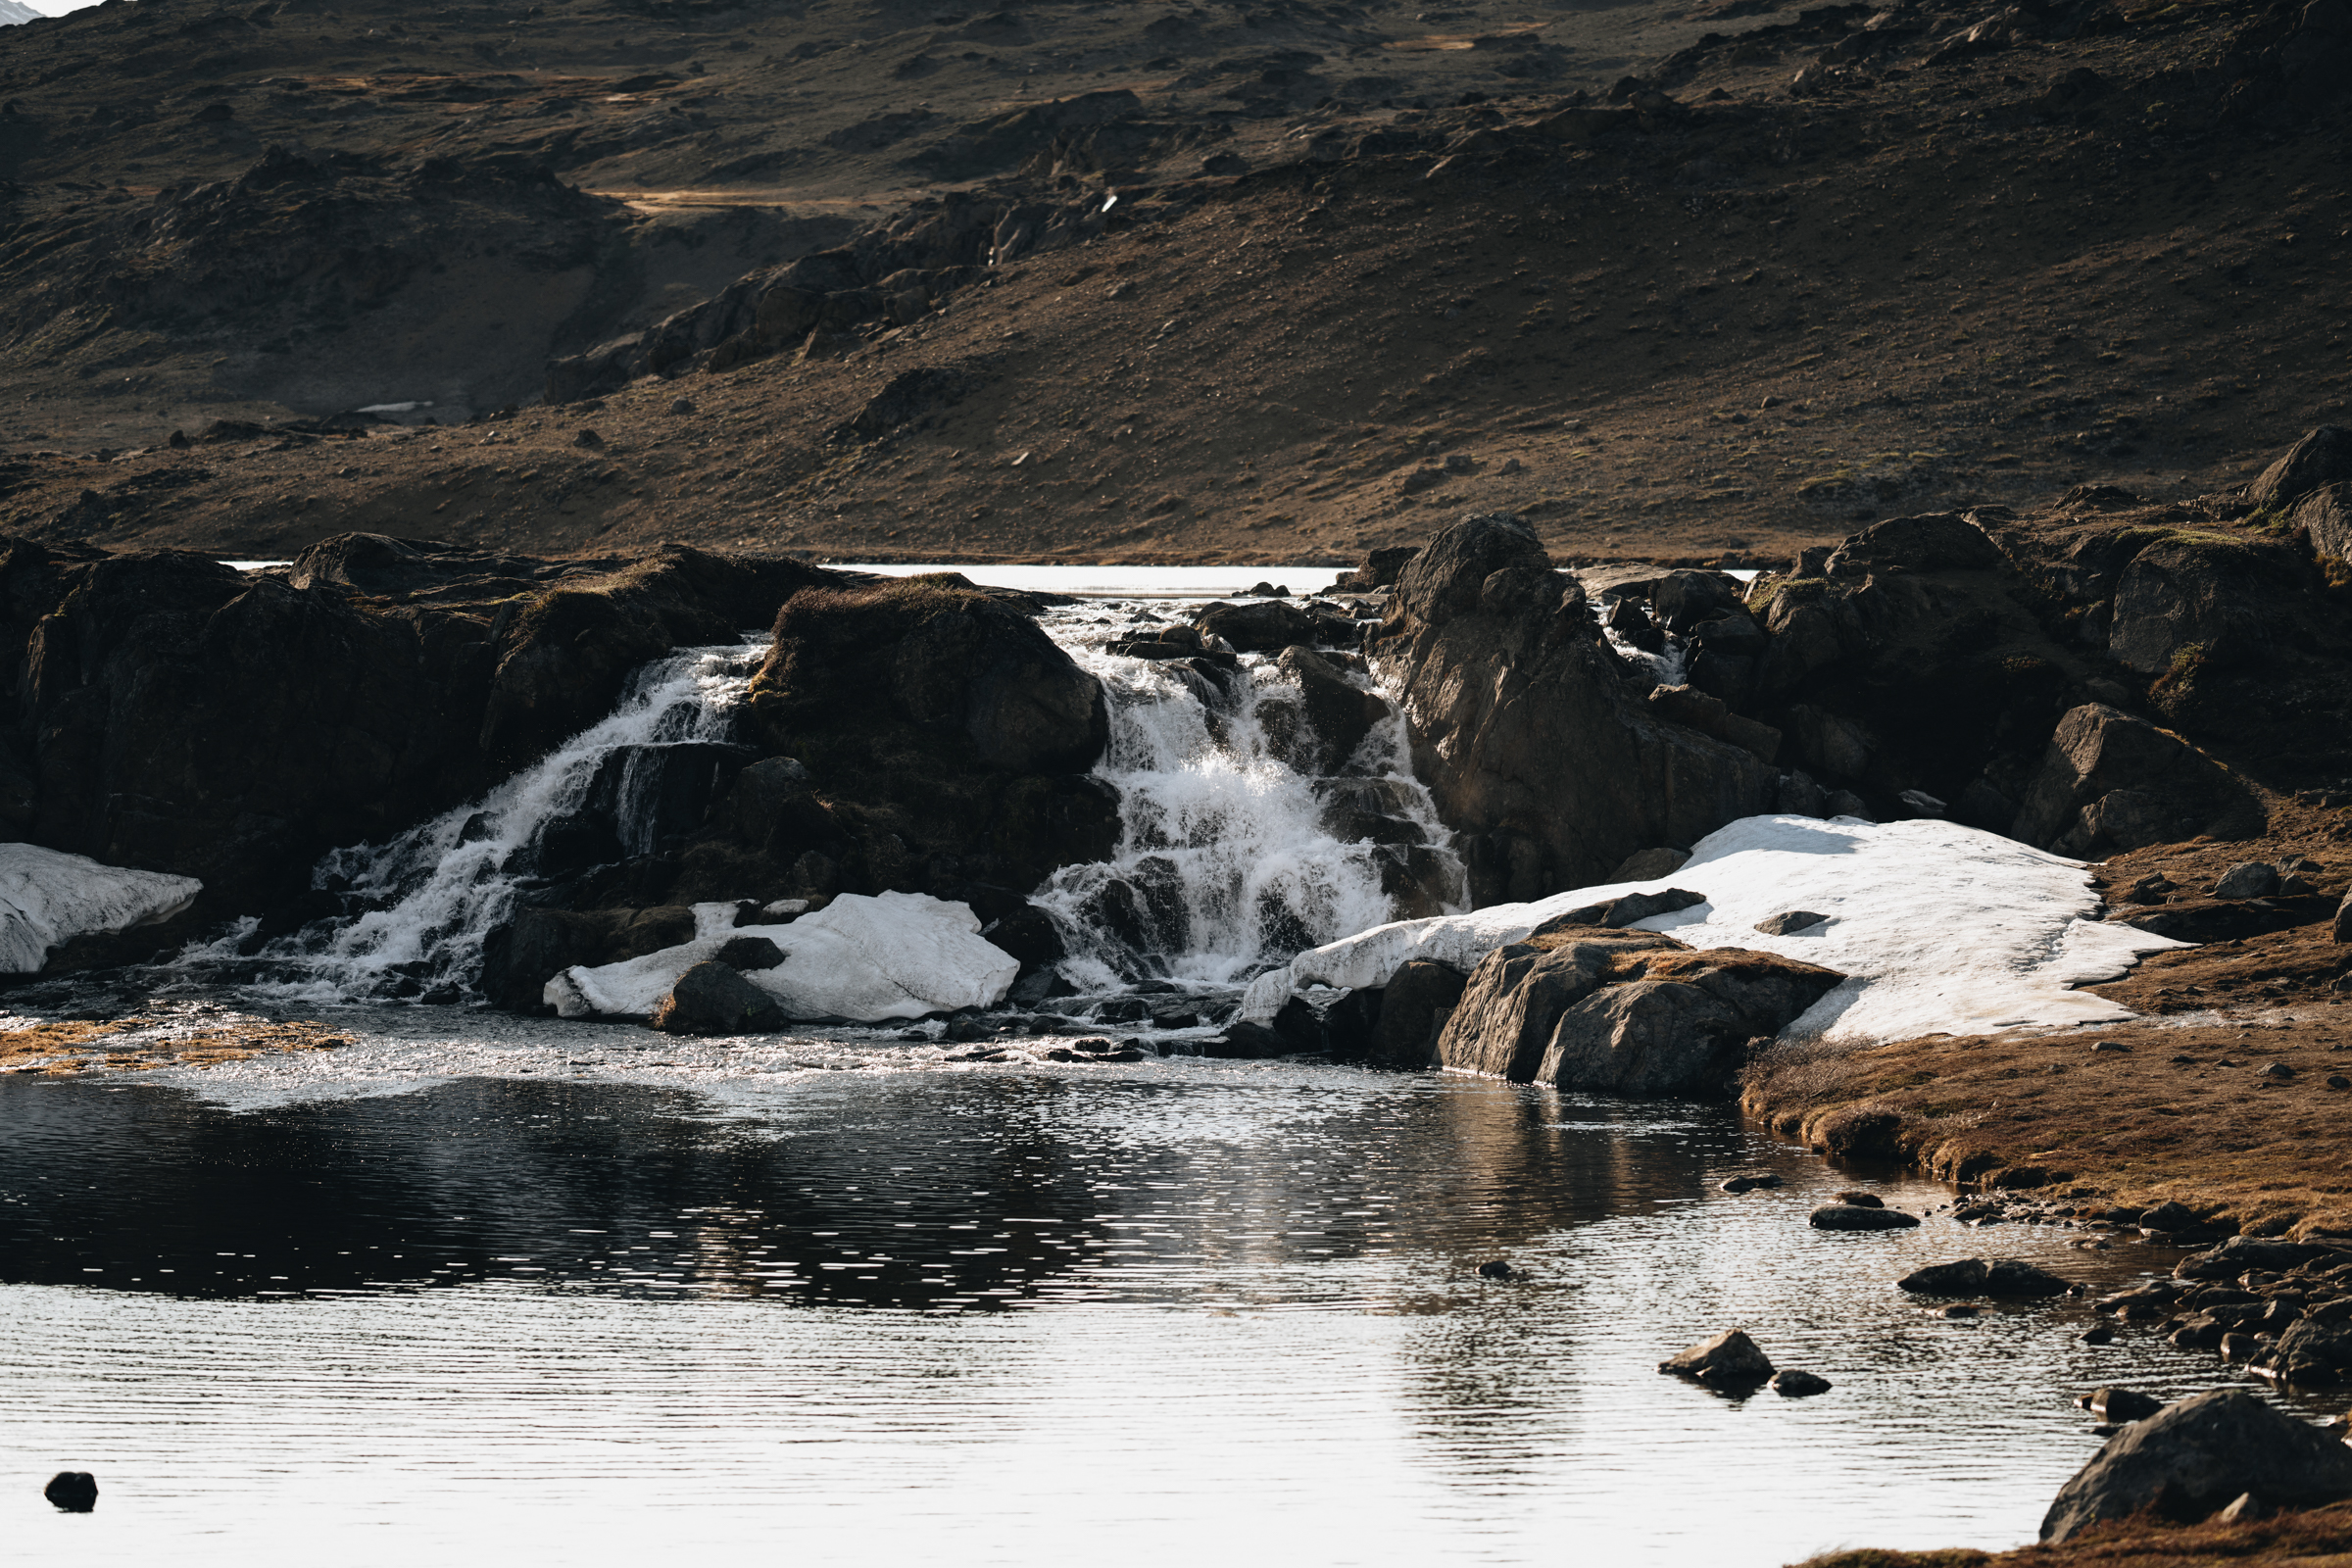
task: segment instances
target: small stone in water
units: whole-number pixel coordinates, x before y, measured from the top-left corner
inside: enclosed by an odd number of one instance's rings
[[[1815,1374],[1801,1370],[1786,1369],[1776,1373],[1768,1385],[1777,1393],[1787,1396],[1806,1396],[1827,1392],[1833,1387],[1829,1381]]]
[[[93,1475],[86,1472],[60,1472],[51,1479],[44,1490],[44,1496],[61,1511],[87,1513],[94,1510],[98,1490]]]
[[[1740,1194],[1754,1190],[1778,1188],[1783,1184],[1779,1175],[1769,1173],[1752,1173],[1734,1176],[1719,1183],[1719,1190],[1730,1194]]]
[[[2104,1324],[2091,1326],[2077,1337],[2080,1343],[2094,1346],[2102,1346],[2110,1344],[2115,1340],[2115,1331],[2110,1327]]]
[[[1972,1319],[1983,1315],[1984,1309],[1980,1306],[1968,1304],[1951,1304],[1937,1308],[1935,1315],[1947,1319]]]
[[[1878,1195],[1861,1191],[1843,1191],[1835,1195],[1835,1201],[1863,1207],[1878,1208],[1885,1207],[1884,1201]]]
[[[1478,1265],[1476,1273],[1483,1278],[1497,1280],[1506,1280],[1515,1277],[1515,1271],[1508,1262],[1500,1260],[1489,1260]]]

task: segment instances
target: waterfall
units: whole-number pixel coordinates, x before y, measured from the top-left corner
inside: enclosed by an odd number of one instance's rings
[[[1108,749],[1095,771],[1120,791],[1122,835],[1111,859],[1064,868],[1033,895],[1064,934],[1063,982],[1086,994],[1145,989],[1230,990],[1305,949],[1401,917],[1458,910],[1465,877],[1427,793],[1411,776],[1401,720],[1367,698],[1361,741],[1344,758],[1316,737],[1298,671],[1262,655],[1162,662],[1110,653],[1113,638],[1160,618],[1151,610],[1097,601],[1048,612],[1046,630],[1104,686],[1111,719]],[[263,932],[255,920],[176,960],[193,979],[223,979],[285,1002],[401,998],[452,1004],[477,996],[485,939],[534,892],[591,867],[662,851],[665,823],[699,823],[726,775],[679,763],[726,752],[736,708],[763,653],[752,644],[681,651],[639,669],[613,712],[481,798],[383,843],[334,851],[314,873],[316,893],[344,911],[289,933]],[[1324,695],[1376,692],[1359,661],[1340,653],[1316,667]]]
[[[1208,987],[1236,986],[1300,951],[1402,916],[1456,911],[1464,896],[1464,874],[1427,792],[1412,776],[1401,720],[1392,710],[1329,777],[1298,768],[1301,693],[1273,658],[1244,655],[1222,682],[1184,662],[1121,657],[1106,645],[1156,617],[1148,610],[1112,620],[1126,606],[1094,605],[1050,613],[1045,629],[1105,687],[1110,716],[1109,748],[1096,771],[1121,793],[1121,837],[1112,858],[1059,870],[1033,898],[1056,919],[1071,953],[1062,969],[1085,992],[1154,976]],[[1349,683],[1372,692],[1370,677],[1357,670]]]
[[[385,843],[337,850],[321,859],[313,886],[360,907],[357,916],[254,946],[250,921],[242,932],[183,955],[181,962],[196,966],[239,956],[260,959],[254,984],[286,997],[325,1001],[390,995],[458,1002],[480,976],[484,937],[508,917],[552,860],[551,838],[575,829],[593,804],[623,854],[653,851],[662,771],[655,764],[664,750],[725,741],[739,701],[764,654],[757,645],[682,649],[636,670],[614,711],[475,802],[456,808]]]

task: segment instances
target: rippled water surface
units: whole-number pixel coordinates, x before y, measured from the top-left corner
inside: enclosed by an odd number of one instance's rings
[[[803,1562],[1784,1563],[1838,1543],[2008,1545],[2031,1538],[2051,1493],[2097,1446],[2069,1396],[2116,1377],[2174,1393],[2224,1375],[2147,1336],[2102,1350],[2078,1345],[2079,1305],[1936,1320],[1890,1288],[1912,1266],[1975,1252],[2030,1256],[2100,1285],[2172,1261],[2148,1247],[2082,1253],[2059,1231],[1927,1226],[1888,1237],[1810,1232],[1806,1209],[1850,1177],[1744,1130],[1726,1107],[1592,1102],[1482,1081],[1265,1063],[1152,1062],[1129,1068],[949,1067],[910,1050],[815,1042],[760,1054],[587,1054],[618,1032],[511,1023],[498,1050],[426,1074],[430,1043],[356,1030],[354,1050],[174,1086],[0,1078],[0,1512],[12,1560],[86,1563],[644,1561],[737,1549]],[[1654,1372],[1659,1357],[1731,1325],[1837,1385],[1823,1397],[1731,1399]],[[56,1468],[91,1469],[104,1490],[94,1516],[52,1514],[36,1492]],[[1788,1189],[1732,1198],[1712,1184],[1750,1166],[1780,1170]],[[1472,1271],[1501,1255],[1526,1277],[1493,1284]],[[1923,1208],[1938,1190],[1886,1183],[1889,1199]]]

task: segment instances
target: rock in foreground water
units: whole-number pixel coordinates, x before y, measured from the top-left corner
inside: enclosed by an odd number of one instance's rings
[[[1833,1231],[1863,1232],[1913,1228],[1921,1224],[1918,1217],[1899,1210],[1843,1203],[1834,1203],[1813,1209],[1808,1221],[1812,1228]]]
[[[98,1490],[92,1473],[68,1471],[56,1474],[44,1488],[44,1497],[62,1511],[86,1513],[94,1510]]]
[[[2174,1521],[2201,1520],[2247,1494],[2272,1506],[2311,1507],[2352,1496],[2352,1447],[2240,1391],[2221,1390],[2189,1397],[2132,1425],[2109,1441],[2096,1457],[2060,1490],[2040,1528],[2041,1541],[2063,1543],[2099,1521],[2124,1517],[2147,1509]]]
[[[2073,1287],[2066,1279],[2020,1260],[1972,1258],[1921,1268],[1897,1282],[1899,1289],[1916,1294],[1950,1296],[1983,1296],[2037,1298],[2063,1295]]]
[[[1692,1346],[1658,1364],[1661,1372],[1694,1377],[1718,1386],[1759,1385],[1774,1376],[1775,1369],[1769,1358],[1742,1330],[1734,1329]]]
[[[1828,1380],[1810,1372],[1797,1369],[1782,1369],[1771,1378],[1769,1386],[1777,1393],[1785,1396],[1808,1396],[1828,1392],[1833,1386]]]

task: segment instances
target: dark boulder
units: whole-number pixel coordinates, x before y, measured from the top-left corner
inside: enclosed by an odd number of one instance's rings
[[[2120,662],[2148,675],[2168,674],[2179,661],[2193,660],[2198,666],[2250,665],[2270,658],[2282,627],[2278,607],[2297,595],[2305,565],[2285,545],[2254,543],[2232,536],[2185,534],[2153,543],[2133,557],[2117,586],[2110,612],[2108,650]]]
[[[61,1511],[82,1513],[93,1512],[99,1492],[92,1473],[68,1471],[55,1474],[44,1489],[44,1497]]]
[[[1107,713],[1102,689],[1027,616],[952,574],[849,590],[802,593],[776,618],[776,643],[752,684],[744,729],[762,749],[786,755],[808,767],[832,826],[845,837],[845,881],[863,890],[926,890],[939,876],[927,868],[953,862],[959,878],[1004,887],[1033,887],[1061,864],[1107,858],[1117,837],[1117,800],[1109,786],[1085,774],[1107,742]],[[787,777],[761,780],[759,799],[741,808],[800,833],[815,821]],[[719,815],[723,834],[736,808],[731,801]]]
[[[1276,653],[1295,645],[1303,647],[1352,645],[1359,634],[1355,622],[1336,616],[1319,615],[1289,601],[1269,598],[1245,604],[1214,603],[1195,612],[1193,625],[1203,635],[1219,638],[1237,653]]]
[[[1781,1369],[1774,1374],[1768,1385],[1775,1393],[1791,1397],[1809,1396],[1829,1392],[1833,1386],[1828,1380],[1808,1371],[1796,1369]]]
[[[667,1033],[687,1035],[734,1035],[771,1031],[783,1025],[783,1012],[775,997],[744,979],[738,969],[721,960],[704,960],[687,969],[652,1013],[652,1027]]]
[[[1399,966],[1382,990],[1379,1012],[1372,1034],[1368,1059],[1375,1064],[1401,1069],[1419,1069],[1436,1063],[1439,1035],[1461,998],[1467,982],[1466,977],[1448,965],[1425,959],[1412,959]]]
[[[2327,1388],[2352,1383],[2352,1329],[2341,1322],[2324,1322],[2308,1317],[2290,1323],[2272,1346],[2249,1362],[2250,1370],[2278,1384],[2300,1388]]]
[[[2352,479],[2328,485],[2310,493],[2295,504],[2288,517],[2290,529],[2303,531],[2316,556],[2341,561],[2352,559]]]
[[[1337,667],[1307,648],[1293,646],[1283,650],[1276,666],[1295,685],[1299,695],[1295,703],[1260,695],[1259,716],[1278,752],[1295,770],[1314,776],[1338,773],[1373,729],[1390,714],[1387,701],[1348,682]]]
[[[1872,1232],[1913,1228],[1920,1224],[1918,1217],[1899,1210],[1843,1203],[1835,1203],[1818,1207],[1808,1215],[1808,1224],[1815,1229],[1843,1232]]]
[[[2030,844],[2077,855],[2102,843],[2128,849],[2212,831],[2229,832],[2253,809],[2247,796],[2223,767],[2176,734],[2104,704],[2087,704],[2068,711],[2059,723],[2010,835]]]
[[[1390,668],[1410,740],[1416,776],[1428,782],[1442,819],[1466,838],[1474,904],[1529,899],[1599,880],[1634,852],[1647,845],[1690,843],[1732,818],[1771,809],[1778,776],[1748,752],[1652,714],[1622,681],[1618,660],[1602,643],[1579,583],[1555,572],[1535,534],[1508,517],[1472,516],[1439,534],[1404,570],[1371,650]]]
[[[1395,585],[1403,569],[1418,552],[1417,547],[1405,546],[1374,549],[1367,556],[1363,564],[1342,575],[1333,585],[1336,593],[1366,593]]]
[[[727,940],[713,956],[715,961],[740,972],[771,969],[783,964],[786,955],[771,938],[747,936]]]
[[[1670,888],[1653,893],[1628,893],[1603,902],[1584,906],[1547,919],[1529,935],[1531,939],[1574,927],[1596,927],[1619,930],[1657,915],[1681,911],[1708,903],[1704,894],[1685,889]]]
[[[2308,432],[2261,473],[2252,487],[2249,497],[2258,508],[2281,508],[2290,506],[2317,489],[2352,479],[2352,428],[2326,424]]]
[[[2185,1398],[2125,1428],[2059,1491],[2038,1532],[2043,1542],[2066,1542],[2099,1522],[2146,1512],[2182,1523],[2206,1518],[2248,1493],[2274,1507],[2314,1507],[2352,1496],[2352,1449],[2307,1423],[2238,1390],[2219,1390]]]
[[[2134,1390],[2112,1386],[2097,1389],[2076,1401],[2100,1421],[2119,1424],[2141,1420],[2159,1413],[2165,1407],[2163,1401]]]
[[[1338,1060],[1363,1060],[1371,1055],[1384,994],[1378,988],[1348,991],[1326,991],[1292,997],[1275,1015],[1270,1028],[1284,1042],[1287,1054],[1325,1054]]]
[[[1899,570],[1918,572],[1960,569],[1989,569],[2001,564],[2001,550],[1968,514],[1935,514],[1886,519],[1865,529],[1843,542],[1828,559],[1825,570],[1832,576]]]
[[[1897,1282],[1899,1290],[1924,1295],[2044,1298],[2065,1295],[2072,1287],[2065,1279],[2020,1259],[1968,1259],[1921,1268]]]
[[[1692,1346],[1657,1364],[1660,1372],[1686,1376],[1721,1386],[1759,1386],[1774,1376],[1776,1370],[1770,1359],[1743,1330],[1734,1329]]]

